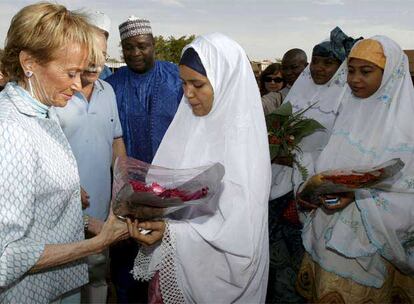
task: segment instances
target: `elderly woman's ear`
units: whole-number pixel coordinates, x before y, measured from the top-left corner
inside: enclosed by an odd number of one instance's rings
[[[19,60],[24,73],[28,72],[29,71],[33,72],[37,65],[35,58],[29,52],[22,50],[19,55]]]

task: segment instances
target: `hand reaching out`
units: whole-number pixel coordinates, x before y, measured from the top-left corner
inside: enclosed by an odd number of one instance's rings
[[[125,222],[119,220],[111,211],[108,218],[106,221],[97,237],[101,238],[105,246],[108,246],[118,241],[127,239],[129,236],[128,228]]]

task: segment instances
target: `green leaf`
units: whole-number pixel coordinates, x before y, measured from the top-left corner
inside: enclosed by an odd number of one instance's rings
[[[323,130],[326,128],[325,127],[315,120],[311,119],[307,119],[302,121],[298,125],[295,133],[297,132],[296,137],[295,135],[295,140],[299,141],[305,137],[310,135],[314,133],[318,130]]]
[[[288,116],[292,115],[292,106],[290,102],[286,102],[279,106],[274,112],[274,114],[282,116]]]
[[[288,145],[286,141],[282,141],[281,146],[282,144],[283,151],[285,154],[288,153],[289,150]]]
[[[273,160],[278,154],[280,149],[280,145],[270,144],[269,143],[270,155],[271,160]]]
[[[266,124],[268,126],[268,130],[270,125],[271,127],[271,123],[272,123],[276,120],[280,118],[275,114],[271,113],[272,114],[269,114],[265,116]]]
[[[294,161],[296,164],[302,177],[303,181],[306,181],[308,178],[309,174],[307,168],[303,166],[300,162],[296,161],[296,159],[294,159]]]

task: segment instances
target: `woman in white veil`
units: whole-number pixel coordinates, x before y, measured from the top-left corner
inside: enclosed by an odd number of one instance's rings
[[[134,272],[136,277],[143,277],[158,269],[162,300],[167,303],[181,302],[196,303],[260,303],[265,301],[268,271],[268,241],[267,208],[270,186],[270,162],[265,121],[258,88],[248,59],[243,49],[236,42],[221,34],[215,33],[199,37],[184,48],[180,66],[180,72],[185,94],[174,119],[165,135],[152,164],[173,168],[192,168],[215,162],[223,164],[225,168],[222,190],[209,204],[208,208],[191,207],[182,219],[175,221],[139,223],[139,227],[152,229],[155,237],[164,231],[161,243],[147,259],[150,269],[145,273],[142,261],[138,260]],[[152,244],[154,237],[141,235],[132,231],[132,235],[141,243]],[[156,256],[160,248],[161,254]]]
[[[356,40],[344,34],[340,28],[336,27],[330,32],[330,38],[314,46],[312,53],[312,60],[292,86],[284,102],[291,102],[294,112],[308,109],[304,115],[308,118],[314,119],[326,127],[303,139],[300,144],[302,152],[297,157],[302,165],[306,166],[310,175],[314,174],[312,165],[327,143],[340,109],[340,102],[342,97],[349,88],[346,82],[347,66],[345,60]],[[302,175],[296,166],[293,167],[272,163],[272,182],[269,209],[270,266],[269,275],[269,284],[267,298],[267,302],[299,302],[304,300],[298,295],[295,289],[296,276],[304,254],[301,236],[301,224],[298,217],[297,207],[292,190],[295,182],[302,181]]]
[[[373,166],[394,158],[399,158],[406,163],[401,176],[385,185],[388,191],[370,190],[356,190],[355,195],[342,195],[339,205],[334,207],[325,206],[317,209],[307,218],[302,235],[305,248],[308,254],[303,261],[297,285],[302,294],[311,302],[325,301],[386,303],[412,301],[414,296],[414,135],[411,121],[414,114],[414,91],[409,73],[407,57],[396,43],[387,37],[376,36],[360,41],[354,46],[348,59],[348,83],[353,91],[344,95],[341,102],[343,107],[338,117],[327,145],[315,163],[315,171],[319,172],[331,169]]]
[[[290,102],[294,112],[310,108],[305,112],[305,116],[316,120],[326,128],[318,131],[302,140],[300,146],[303,153],[301,162],[306,166],[312,164],[317,158],[327,143],[330,136],[332,128],[340,109],[340,103],[344,94],[349,88],[346,82],[347,69],[346,58],[354,44],[357,40],[346,35],[339,27],[335,27],[330,34],[330,38],[314,46],[312,53],[312,59],[310,65],[308,65],[295,82],[286,97],[284,102]],[[271,191],[271,198],[273,199],[281,196],[292,190],[292,175],[294,171],[291,167],[272,164],[273,179]],[[295,171],[298,179],[300,174]]]

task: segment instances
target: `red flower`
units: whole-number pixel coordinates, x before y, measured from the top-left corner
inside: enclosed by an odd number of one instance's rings
[[[272,122],[271,126],[275,129],[279,129],[280,127],[280,121],[277,119],[276,119]]]
[[[272,144],[280,144],[281,142],[281,140],[274,135],[270,135],[269,138],[269,143]]]
[[[328,180],[336,184],[342,184],[347,186],[351,188],[360,188],[362,184],[363,185],[375,182],[379,180],[381,176],[379,174],[378,176],[370,173],[366,173],[362,174],[357,174],[339,175],[323,176],[323,179]],[[377,170],[382,174],[384,169]]]
[[[172,189],[167,189],[155,182],[148,186],[141,182],[134,180],[130,180],[129,182],[135,192],[143,192],[152,193],[160,197],[165,198],[179,198],[183,201],[197,200],[205,197],[208,193],[208,186],[192,193],[190,192],[182,191],[176,188]]]

